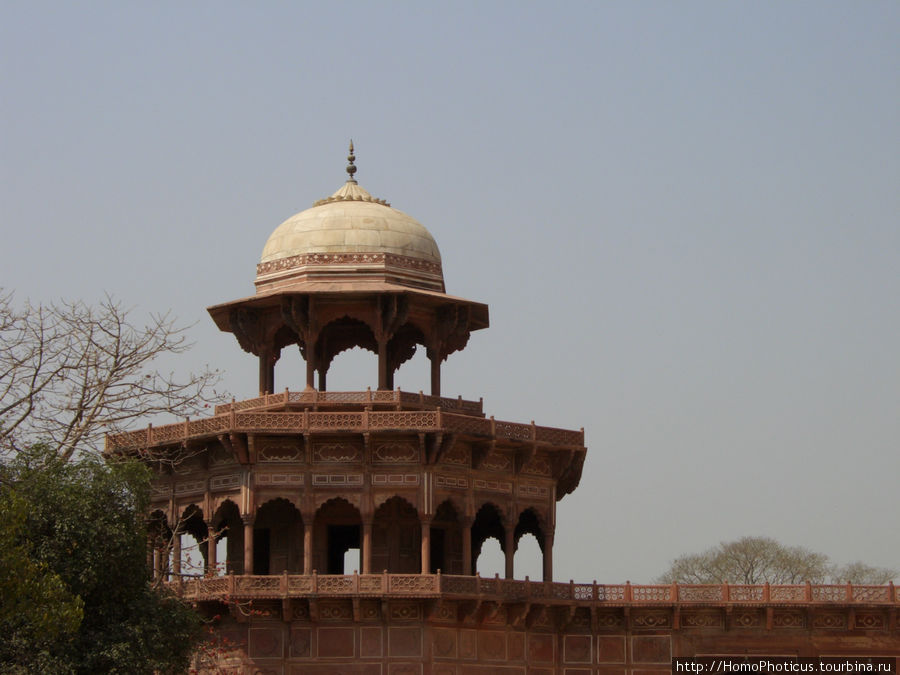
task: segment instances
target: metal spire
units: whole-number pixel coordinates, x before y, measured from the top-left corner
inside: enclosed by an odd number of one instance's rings
[[[346,166],[346,171],[349,177],[348,182],[355,184],[357,183],[353,175],[357,172],[357,168],[354,163],[355,162],[354,147],[352,139],[351,138],[349,146],[349,154],[347,158],[349,163],[347,167]]]

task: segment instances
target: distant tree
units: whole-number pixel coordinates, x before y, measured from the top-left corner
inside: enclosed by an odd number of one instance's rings
[[[882,585],[886,584],[897,577],[897,571],[893,569],[874,567],[859,561],[832,568],[830,575],[834,583],[848,582],[861,585]]]
[[[183,416],[195,414],[217,398],[213,388],[219,376],[209,370],[179,378],[161,373],[153,367],[158,358],[187,350],[186,329],[177,325],[168,315],[151,316],[147,325],[134,324],[127,309],[109,297],[94,306],[79,301],[14,307],[11,293],[0,290],[0,454],[19,451],[38,442],[48,445],[58,457],[69,459],[75,451],[98,453],[102,448],[104,435],[125,429],[139,420],[161,413]]]
[[[12,529],[4,528],[4,536],[12,542],[12,549],[25,573],[10,574],[4,559],[0,601],[0,618],[16,623],[6,615],[6,608],[21,607],[34,598],[43,603],[18,620],[18,634],[0,633],[0,672],[108,673],[184,673],[200,633],[200,622],[194,610],[163,590],[152,588],[148,579],[145,516],[148,501],[150,476],[148,469],[134,461],[107,464],[94,457],[81,455],[69,461],[57,456],[55,448],[40,446],[23,450],[0,468],[0,520],[16,522]],[[54,597],[62,604],[44,617],[38,608]],[[55,638],[49,640],[42,632],[46,627]]]
[[[702,553],[685,555],[675,559],[671,564],[669,570],[658,578],[658,583],[682,583],[705,584],[715,583],[754,584],[770,583],[775,584],[821,583],[830,582],[841,583],[848,580],[861,584],[880,584],[885,583],[896,576],[896,570],[874,568],[859,562],[839,568],[832,565],[826,555],[795,546],[786,546],[773,539],[765,537],[745,537],[735,541],[722,543]]]

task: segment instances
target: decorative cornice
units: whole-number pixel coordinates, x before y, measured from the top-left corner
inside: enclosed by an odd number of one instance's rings
[[[257,277],[308,266],[337,266],[380,265],[405,269],[409,269],[442,276],[442,267],[440,263],[389,253],[306,253],[265,262],[257,264]]]

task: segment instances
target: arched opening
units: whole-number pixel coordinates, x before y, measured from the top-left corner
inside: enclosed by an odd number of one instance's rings
[[[373,380],[368,380],[364,386],[359,384],[359,373],[373,373],[377,383],[377,368],[371,368],[371,356],[366,355],[365,364],[362,359],[363,350],[378,354],[378,346],[374,333],[369,325],[358,319],[345,316],[329,323],[322,329],[315,347],[314,361],[317,373],[317,389],[324,391],[330,389],[334,391],[358,391],[372,385]],[[330,373],[335,357],[347,351],[351,352],[350,369],[347,368],[347,356],[342,356],[340,368]],[[310,355],[304,354],[307,359]]]
[[[206,570],[206,563],[208,556],[208,532],[201,508],[192,503],[183,511],[178,524],[179,541],[175,551],[181,555],[177,568],[183,576],[202,576]]]
[[[402,497],[393,496],[375,510],[372,527],[372,571],[386,570],[390,573],[404,573],[413,574],[421,572],[421,523],[416,509]]]
[[[527,576],[530,580],[542,580],[543,570],[542,551],[537,538],[532,533],[525,533],[517,543],[514,566],[515,568],[515,578],[522,579]]]
[[[424,346],[425,340],[423,332],[415,325],[411,323],[406,323],[398,329],[388,344],[389,367],[392,373],[391,378],[391,388],[399,388],[411,391],[423,390],[430,391],[426,385],[429,381],[430,366]]]
[[[238,507],[231,499],[226,499],[218,508],[213,518],[213,526],[217,542],[217,570],[230,574],[243,574],[244,546],[243,525]]]
[[[328,574],[345,574],[345,555],[349,549],[360,549],[361,516],[358,509],[342,498],[337,497],[328,501],[319,508],[315,516],[314,527],[313,568]]]
[[[344,351],[335,358],[328,372],[328,386],[331,391],[363,391],[368,387],[375,389],[376,380],[371,375],[373,359],[371,353],[360,347],[354,347]]]
[[[533,508],[528,508],[521,513],[514,531],[515,551],[515,562],[516,578],[527,576],[531,579],[542,579],[544,572],[544,555],[545,529],[541,518]]]
[[[253,574],[279,574],[285,571],[297,574],[303,572],[303,524],[301,514],[291,502],[280,497],[266,502],[258,509],[254,525],[253,538]]]
[[[476,559],[474,570],[478,574],[483,577],[492,577],[496,575],[503,577],[505,570],[505,555],[502,550],[500,542],[494,537],[489,537],[483,542]]]
[[[439,504],[431,524],[430,543],[430,573],[436,573],[439,569],[445,574],[460,575],[464,573],[463,558],[463,533],[458,511],[451,501],[447,500]]]
[[[501,551],[505,552],[505,529],[499,509],[493,504],[488,502],[481,506],[477,513],[472,526],[472,569],[481,574],[483,570],[479,566],[479,560],[486,541],[491,538],[496,540]],[[504,555],[499,571],[502,574],[505,570],[505,557]],[[490,553],[485,559],[484,564],[493,559],[494,554]]]

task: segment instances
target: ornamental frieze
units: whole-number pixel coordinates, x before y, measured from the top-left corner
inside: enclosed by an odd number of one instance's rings
[[[522,466],[521,473],[526,474],[544,476],[550,476],[552,471],[550,464],[545,457],[535,456],[528,462]]]
[[[731,619],[732,626],[740,628],[753,628],[761,626],[763,622],[761,613],[758,609],[753,611],[746,611],[736,612]]]
[[[259,463],[273,463],[302,462],[304,458],[300,441],[299,439],[292,439],[266,438],[257,442],[258,456]]]
[[[435,486],[440,488],[463,489],[468,489],[468,478],[460,476],[461,477],[451,476],[439,475],[435,477]]]
[[[667,628],[671,626],[671,614],[666,611],[643,611],[634,613],[632,620],[634,627],[639,628]]]
[[[812,622],[813,627],[817,628],[838,629],[842,629],[846,627],[846,618],[844,614],[839,612],[829,612],[825,613],[819,613],[814,616]]]
[[[688,628],[700,628],[721,627],[723,624],[722,614],[718,612],[708,612],[686,612],[681,615],[681,625]]]
[[[879,613],[867,612],[858,612],[855,617],[854,626],[859,629],[881,629],[885,627],[885,619],[883,615]]]
[[[255,483],[259,486],[271,486],[276,487],[281,486],[302,487],[305,482],[303,473],[267,473],[257,472],[255,475]]]
[[[803,628],[807,625],[804,613],[793,611],[783,611],[781,612],[776,610],[773,616],[773,626],[779,628]]]
[[[362,461],[363,454],[361,446],[348,443],[333,442],[331,443],[313,443],[313,457],[315,462],[320,463],[338,463],[357,462]]]
[[[441,463],[462,466],[469,466],[469,451],[465,448],[458,445],[441,457]]]
[[[415,487],[419,485],[419,474],[396,474],[378,473],[371,475],[371,485],[381,487]]]
[[[193,493],[200,493],[205,492],[206,486],[206,481],[201,479],[201,480],[186,481],[175,483],[175,494],[178,495]]]
[[[312,485],[315,487],[363,487],[363,473],[337,474],[328,474],[313,474],[312,479]]]
[[[478,490],[510,494],[512,493],[512,483],[507,481],[489,480],[479,479],[475,478],[473,482],[475,490]]]
[[[527,498],[544,500],[549,497],[549,489],[545,486],[529,484],[525,483],[518,486],[518,494],[520,497]]]
[[[213,476],[210,479],[210,489],[214,491],[229,489],[239,487],[241,475],[237,473],[231,473],[233,474],[228,474]]]
[[[505,453],[497,453],[495,452],[488,455],[481,463],[482,464],[478,467],[483,470],[503,472],[509,470],[512,462],[509,456]]]
[[[382,463],[386,464],[403,463],[414,463],[419,461],[419,449],[417,445],[411,442],[395,441],[393,442],[385,442],[376,444],[372,454],[373,463]]]

